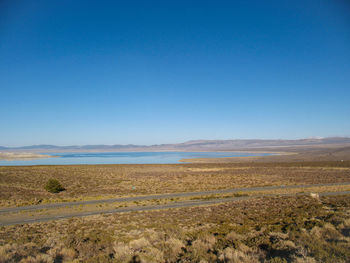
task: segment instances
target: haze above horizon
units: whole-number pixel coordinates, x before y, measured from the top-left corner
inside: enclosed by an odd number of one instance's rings
[[[246,138],[269,139],[292,139],[313,137],[350,136],[350,4],[346,1],[193,1],[135,1],[127,3],[120,1],[29,1],[1,1],[0,6],[0,109],[1,115],[0,146],[15,146],[49,144],[57,145],[130,144],[149,145],[167,143],[178,143],[198,138],[211,139],[239,139]]]

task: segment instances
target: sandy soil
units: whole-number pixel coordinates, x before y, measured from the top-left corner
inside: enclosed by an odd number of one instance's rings
[[[259,152],[272,153],[275,155],[263,156],[241,157],[212,158],[202,158],[184,159],[180,160],[181,162],[198,163],[227,163],[258,162],[299,162],[332,161],[350,161],[350,146],[346,145],[341,146],[325,147],[287,147],[282,150],[284,151],[277,152],[276,149],[266,148],[259,149]],[[252,152],[247,149],[246,152]]]
[[[0,160],[27,160],[34,159],[49,158],[54,156],[52,156],[43,154],[31,153],[21,153],[15,152],[17,153],[9,152],[0,152]]]

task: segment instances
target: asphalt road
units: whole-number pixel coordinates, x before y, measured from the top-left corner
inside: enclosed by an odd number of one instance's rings
[[[234,193],[246,192],[263,191],[273,190],[288,189],[294,189],[311,187],[332,186],[344,186],[349,185],[350,187],[350,182],[343,183],[316,184],[300,185],[288,185],[268,186],[262,187],[240,188],[207,191],[195,192],[174,193],[154,195],[140,196],[119,198],[96,200],[92,200],[72,202],[55,203],[38,205],[27,206],[19,207],[13,207],[0,209],[0,214],[12,212],[18,212],[32,210],[46,209],[50,209],[82,205],[101,204],[107,203],[136,201],[158,199],[166,199],[182,197],[199,196],[215,194]]]
[[[175,202],[167,204],[160,205],[140,206],[123,208],[103,210],[86,212],[82,212],[63,214],[57,215],[43,216],[39,218],[31,218],[13,219],[5,221],[0,221],[0,226],[4,226],[21,224],[36,223],[44,222],[54,220],[64,219],[76,217],[93,216],[91,215],[107,214],[120,213],[131,212],[144,211],[165,209],[176,208],[180,208],[196,206],[215,204],[219,203],[239,201],[244,200],[263,197],[274,196],[284,196],[303,195],[307,195],[304,193],[300,194],[263,194],[252,196],[238,197],[218,199],[206,200]],[[329,192],[319,193],[319,196],[344,195],[350,194],[350,191],[341,191],[339,192]]]

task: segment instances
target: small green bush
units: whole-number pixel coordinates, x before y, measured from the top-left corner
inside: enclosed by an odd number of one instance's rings
[[[48,192],[53,193],[58,193],[65,190],[65,188],[61,185],[59,181],[55,179],[49,179],[45,186],[45,188]]]

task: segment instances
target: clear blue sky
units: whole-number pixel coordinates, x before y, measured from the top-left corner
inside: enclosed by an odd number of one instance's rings
[[[141,144],[174,143],[194,139],[278,138],[298,138],[316,136],[350,136],[350,2],[345,0],[235,1],[129,1],[5,0],[0,2],[0,145],[9,146],[40,144],[70,145],[75,144]]]

